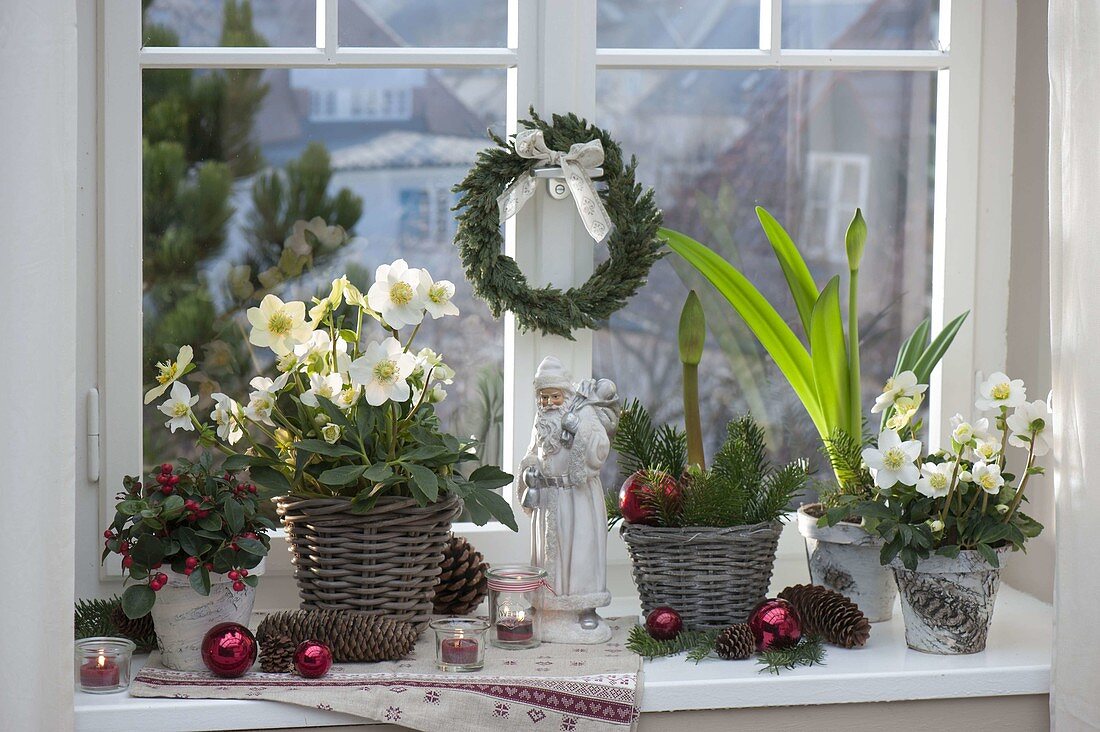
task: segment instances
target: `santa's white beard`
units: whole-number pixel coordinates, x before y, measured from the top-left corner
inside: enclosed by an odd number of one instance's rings
[[[555,454],[561,450],[562,414],[558,406],[539,407],[536,417],[535,429],[539,446],[544,454],[551,455]]]

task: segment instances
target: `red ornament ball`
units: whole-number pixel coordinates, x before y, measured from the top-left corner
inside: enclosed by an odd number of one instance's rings
[[[329,670],[332,664],[332,654],[328,646],[317,640],[306,640],[298,645],[294,657],[294,664],[299,674],[306,678],[317,678],[325,675]]]
[[[671,607],[662,606],[653,609],[646,617],[646,629],[650,636],[657,640],[670,640],[676,637],[683,630],[683,622],[679,613]]]
[[[798,643],[801,637],[801,622],[795,607],[783,599],[768,599],[760,603],[750,614],[748,624],[755,638],[757,652],[774,648],[778,649],[789,648]]]
[[[655,525],[656,521],[651,507],[647,505],[653,493],[654,488],[647,484],[643,471],[637,471],[627,478],[620,489],[619,498],[619,506],[624,519],[627,523],[638,524]],[[661,488],[667,496],[675,501],[679,501],[682,494],[679,486],[675,479],[670,476],[666,475],[661,483]]]
[[[257,657],[257,642],[251,631],[239,623],[226,622],[218,625],[208,631],[203,640],[201,648],[203,662],[210,671],[219,677],[232,678],[241,676],[251,668]]]

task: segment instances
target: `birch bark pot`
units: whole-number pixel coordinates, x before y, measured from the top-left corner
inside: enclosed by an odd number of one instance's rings
[[[207,631],[216,625],[225,622],[233,622],[248,626],[255,598],[255,589],[246,585],[245,589],[239,592],[232,589],[232,582],[225,575],[211,574],[211,590],[207,597],[192,590],[189,576],[167,570],[168,582],[158,593],[151,612],[160,650],[160,661],[167,668],[184,671],[202,671],[206,669],[201,656],[201,643]],[[263,574],[265,560],[249,572],[251,577]]]
[[[973,550],[962,551],[955,559],[934,555],[919,561],[916,570],[908,570],[896,559],[891,564],[900,592],[907,645],[912,649],[927,653],[946,655],[979,653],[985,649],[1002,569],[1011,548],[1005,547],[996,551],[1000,566],[995,568]]]
[[[881,539],[870,534],[858,524],[843,522],[831,527],[818,527],[821,504],[809,504],[799,508],[797,515],[799,531],[805,539],[807,556],[812,583],[835,591],[847,597],[858,606],[871,623],[882,622],[891,619],[897,589],[891,569],[880,564],[880,553],[883,543]]]

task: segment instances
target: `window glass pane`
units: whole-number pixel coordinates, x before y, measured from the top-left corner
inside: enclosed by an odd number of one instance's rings
[[[629,154],[638,154],[640,180],[654,187],[668,227],[682,231],[722,253],[765,294],[799,335],[802,329],[782,273],[755,217],[754,205],[764,206],[784,224],[803,253],[819,287],[837,273],[847,285],[844,233],[856,206],[862,207],[870,232],[862,269],[860,298],[864,407],[866,413],[893,367],[899,343],[929,311],[931,284],[931,223],[933,162],[934,74],[926,72],[735,71],[608,71],[598,73],[598,123],[611,131]],[[767,428],[777,458],[811,457],[820,468],[818,436],[792,390],[742,321],[712,287],[673,253],[657,264],[642,291],[595,336],[594,374],[615,379],[624,398],[639,397],[659,419],[682,424],[681,379],[676,337],[678,317],[688,289],[696,288],[706,307],[709,331],[701,372],[702,413],[708,455],[716,451],[728,420],[749,409]],[[645,90],[632,98],[623,90]]]
[[[505,47],[507,43],[507,0],[339,0],[339,43],[344,46],[371,47],[409,46],[414,47]]]
[[[604,48],[757,48],[759,43],[759,0],[599,0],[597,7],[598,20],[597,31],[598,46]]]
[[[246,311],[270,291],[289,301],[327,293],[330,281],[343,273],[366,290],[378,265],[401,258],[455,284],[459,319],[425,320],[415,343],[438,351],[459,374],[437,411],[451,432],[486,440],[485,459],[499,464],[501,452],[503,328],[473,296],[453,245],[452,187],[473,163],[477,152],[490,144],[483,130],[504,128],[506,71],[500,70],[356,69],[146,70],[143,77],[144,189],[144,382],[154,382],[156,362],[175,357],[179,345],[193,344],[198,369],[184,378],[191,391],[202,396],[194,411],[204,417],[212,410],[210,394],[218,390],[243,401],[250,378],[273,362],[269,350],[248,347]],[[145,456],[150,463],[194,453],[194,433],[168,433],[156,401],[145,409]],[[309,221],[316,219],[345,228],[348,237],[333,236]]]
[[[784,48],[802,49],[933,50],[938,42],[939,0],[783,0],[782,23],[782,44]]]
[[[315,0],[169,0],[152,0],[146,3],[143,19],[143,45],[148,46],[183,46],[190,47],[245,46],[313,47],[316,42],[316,4]]]

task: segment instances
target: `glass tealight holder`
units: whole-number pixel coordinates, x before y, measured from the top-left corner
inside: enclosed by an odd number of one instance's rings
[[[488,583],[490,626],[490,641],[494,646],[505,649],[526,649],[538,647],[540,643],[540,619],[537,607],[548,575],[544,569],[522,565],[505,565],[490,569],[488,573]]]
[[[132,655],[136,647],[133,642],[125,638],[105,637],[93,637],[77,640],[75,644],[75,658],[76,686],[79,690],[89,693],[112,693],[126,690],[130,684],[131,663]]]
[[[483,669],[486,637],[490,625],[485,621],[477,618],[451,617],[433,620],[429,623],[435,634],[436,663],[439,669],[445,672],[468,672]]]

